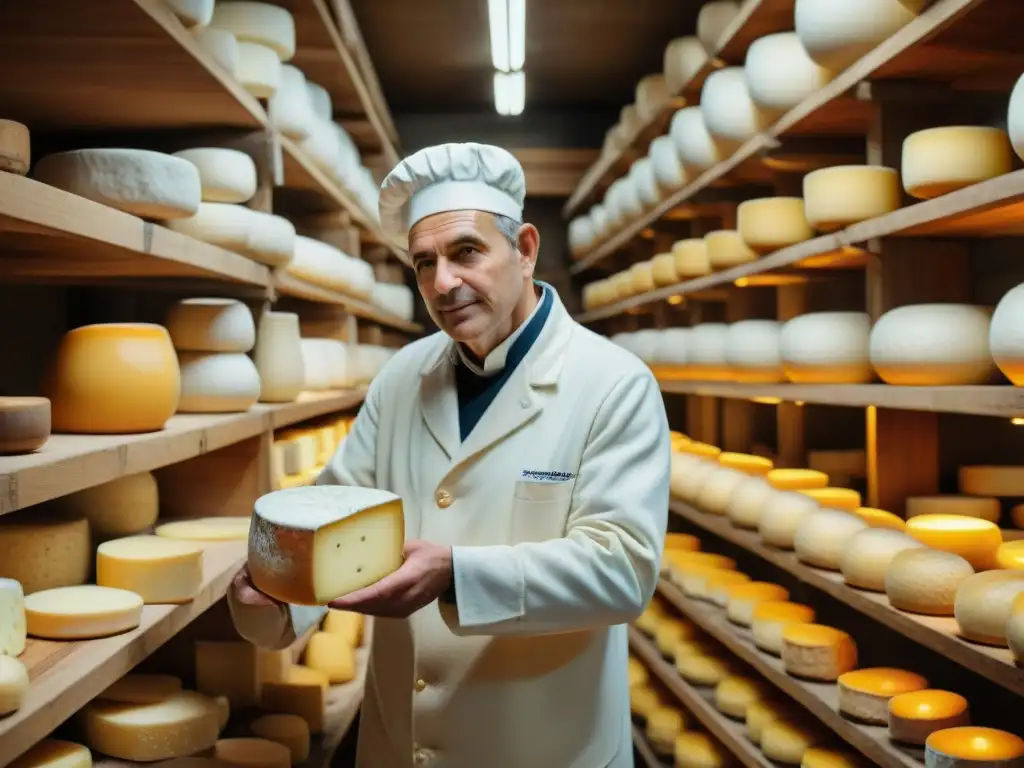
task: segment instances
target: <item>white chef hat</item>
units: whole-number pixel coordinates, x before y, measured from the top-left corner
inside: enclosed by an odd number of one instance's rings
[[[458,210],[478,210],[506,216],[521,221],[526,191],[525,175],[519,162],[511,153],[499,147],[474,143],[449,143],[423,149],[401,161],[382,182],[379,204],[380,219],[385,235],[400,242],[405,240],[412,226],[425,217],[439,213]]]

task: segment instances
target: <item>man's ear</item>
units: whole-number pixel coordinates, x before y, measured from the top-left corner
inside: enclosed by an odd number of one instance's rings
[[[539,253],[540,237],[539,232],[535,226],[529,223],[524,223],[521,227],[518,234],[518,249],[522,257],[522,264],[524,271],[524,276],[532,276],[534,270],[536,266],[537,260]]]

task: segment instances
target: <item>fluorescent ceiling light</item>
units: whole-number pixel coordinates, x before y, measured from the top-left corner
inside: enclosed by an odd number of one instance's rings
[[[495,69],[502,72],[508,72],[522,69],[525,62],[525,10],[526,0],[488,0],[488,8],[492,61]]]
[[[525,74],[521,71],[510,73],[495,72],[494,77],[494,93],[496,110],[500,115],[513,116],[522,114],[525,104]]]

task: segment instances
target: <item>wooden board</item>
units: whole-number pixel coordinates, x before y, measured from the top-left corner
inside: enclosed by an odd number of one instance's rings
[[[684,680],[673,666],[663,658],[653,643],[634,627],[629,626],[629,649],[642,661],[644,665],[716,739],[744,765],[750,768],[769,768],[773,765],[746,736],[744,725],[725,716],[716,709],[713,702],[713,689],[701,691]]]
[[[21,709],[0,721],[0,765],[5,765],[46,736],[102,691],[129,671],[224,596],[232,578],[246,559],[247,545],[242,541],[207,546],[204,552],[202,589],[194,600],[182,605],[146,605],[140,626],[131,632],[97,640],[70,642],[31,640],[20,658],[29,669],[30,679],[29,693]]]
[[[841,574],[810,567],[798,561],[793,553],[770,548],[762,544],[757,533],[734,528],[727,518],[705,514],[679,500],[671,500],[670,511],[707,531],[746,550],[874,620],[897,631],[909,639],[933,650],[952,661],[1019,695],[1024,695],[1024,669],[1015,665],[1011,652],[1006,648],[997,648],[969,642],[959,637],[957,623],[953,617],[920,616],[892,608],[884,594],[854,589],[845,584]]]
[[[408,333],[417,333],[423,330],[422,326],[392,315],[366,302],[308,282],[283,271],[279,271],[274,278],[278,293],[317,302],[339,305],[355,315]]]
[[[219,415],[186,414],[173,416],[162,431],[135,435],[53,435],[41,449],[31,454],[0,457],[0,514],[5,514],[131,474],[159,468],[207,453],[290,424],[318,416],[350,409],[359,405],[365,395],[362,391],[305,393],[294,403],[271,405],[258,404],[246,413]]]
[[[838,693],[836,684],[805,681],[790,676],[784,671],[781,659],[763,653],[755,646],[748,630],[731,623],[726,619],[724,610],[711,604],[689,599],[678,588],[664,580],[660,580],[657,591],[683,615],[722,644],[757,671],[782,692],[800,704],[832,731],[879,766],[886,768],[921,768],[923,764],[923,751],[899,746],[889,739],[887,728],[853,723],[838,713]]]

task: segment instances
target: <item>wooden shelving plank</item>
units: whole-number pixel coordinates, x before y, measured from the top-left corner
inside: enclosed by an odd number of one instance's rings
[[[229,542],[205,547],[203,563],[204,577],[201,591],[191,602],[180,605],[146,605],[140,626],[131,632],[95,640],[70,642],[30,640],[21,658],[29,670],[30,686],[25,702],[17,712],[0,720],[0,765],[6,765],[56,728],[102,691],[125,674],[223,597],[233,576],[245,561],[248,549],[245,542]]]
[[[132,435],[52,435],[42,448],[31,454],[0,457],[0,514],[5,514],[131,474],[167,466],[247,439],[281,426],[354,407],[362,401],[363,392],[304,393],[297,402],[277,405],[257,405],[245,413],[218,415],[183,414],[172,417],[162,431]]]
[[[711,693],[701,692],[683,679],[674,667],[665,660],[654,645],[635,627],[629,626],[629,648],[643,663],[698,721],[730,752],[744,765],[750,768],[770,768],[774,766],[745,735],[745,725],[728,718],[715,708]]]
[[[645,768],[665,768],[663,764],[654,753],[644,735],[636,725],[632,725],[632,738],[636,751],[641,756],[642,764]]]
[[[278,293],[317,302],[340,305],[357,316],[409,333],[417,333],[423,330],[421,325],[394,316],[366,302],[302,280],[284,271],[280,271],[275,278]]]
[[[878,765],[887,768],[921,768],[923,764],[923,750],[907,748],[896,744],[889,739],[887,728],[853,723],[838,713],[838,693],[836,684],[804,681],[790,676],[784,671],[781,659],[760,652],[755,646],[748,630],[732,624],[726,619],[724,610],[713,605],[689,599],[678,588],[664,580],[660,580],[657,591],[681,613],[747,663],[788,696],[800,704],[831,730]]]
[[[763,36],[792,29],[795,0],[746,0],[740,8],[739,12],[723,35],[718,47],[717,59],[732,64],[740,64],[744,61],[747,51],[752,43]]]
[[[895,630],[909,639],[930,649],[1018,695],[1024,695],[1024,669],[1017,666],[1009,650],[969,642],[959,637],[957,624],[954,618],[916,615],[893,608],[884,594],[855,589],[846,585],[841,574],[811,567],[799,562],[793,553],[765,546],[756,532],[737,529],[727,518],[706,514],[683,502],[675,499],[670,502],[670,512],[722,539],[742,548],[870,618]]]

